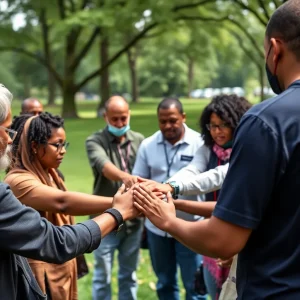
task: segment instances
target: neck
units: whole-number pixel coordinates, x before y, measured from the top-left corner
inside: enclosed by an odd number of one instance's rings
[[[125,140],[126,136],[124,134],[123,136],[117,137],[115,138],[121,143]]]
[[[284,87],[283,85],[284,90],[288,88],[291,84],[297,80],[300,80],[300,67],[298,62],[297,64],[294,60],[282,75],[282,80],[279,81],[283,82],[283,83]]]

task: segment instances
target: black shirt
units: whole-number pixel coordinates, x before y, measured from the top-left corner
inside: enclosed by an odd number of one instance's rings
[[[278,96],[257,105],[248,111],[242,119],[236,133],[231,157],[229,170],[223,185],[214,214],[218,218],[242,227],[254,229],[246,245],[239,255],[237,271],[237,283],[238,299],[264,299],[289,300],[300,299],[300,81],[296,81],[284,92]]]

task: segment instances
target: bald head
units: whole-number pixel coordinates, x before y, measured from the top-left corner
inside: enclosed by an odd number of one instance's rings
[[[106,120],[106,122],[115,127],[120,128],[121,128],[127,125],[129,121],[129,114],[130,116],[129,106],[126,100],[121,96],[112,96],[106,101],[105,106],[105,111],[104,116]]]
[[[22,103],[21,110],[21,114],[24,114],[29,113],[35,115],[39,115],[42,111],[43,113],[43,106],[39,100],[35,98],[26,98]]]
[[[105,110],[106,112],[110,110],[120,109],[124,108],[128,110],[129,110],[129,106],[125,98],[121,96],[112,96],[106,101],[105,106]]]

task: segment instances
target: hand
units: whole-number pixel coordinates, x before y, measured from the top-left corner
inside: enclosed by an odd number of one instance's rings
[[[124,221],[127,220],[132,219],[138,216],[140,213],[135,207],[133,204],[133,187],[128,190],[125,193],[125,186],[123,183],[122,185],[114,196],[113,198],[112,207],[116,209],[121,213],[124,220]]]
[[[127,189],[132,187],[136,182],[137,184],[138,179],[138,178],[139,177],[128,174],[126,174],[122,179],[122,180],[125,185],[125,186]]]
[[[219,265],[221,267],[230,267],[232,263],[233,259],[233,257],[227,260],[217,259],[217,265]]]
[[[172,218],[176,218],[176,213],[172,197],[170,192],[168,192],[167,197],[167,202],[163,201],[159,198],[152,192],[148,188],[148,187],[142,184],[138,184],[140,185],[135,185],[133,192],[134,202],[134,206],[140,211],[155,225],[162,230],[167,231],[169,225]]]
[[[169,192],[173,193],[174,192],[172,187],[168,184],[164,184],[156,182],[157,181],[149,180],[138,177],[138,182],[141,182],[143,186],[146,186],[149,190],[154,191],[160,192],[166,194]]]

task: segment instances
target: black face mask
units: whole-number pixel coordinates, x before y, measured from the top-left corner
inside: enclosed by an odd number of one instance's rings
[[[277,75],[275,74],[273,75],[270,70],[266,61],[265,66],[266,72],[269,83],[270,86],[274,93],[278,95],[279,94],[283,91],[280,86]],[[267,60],[272,46],[272,45],[271,44],[269,51],[268,50]]]

